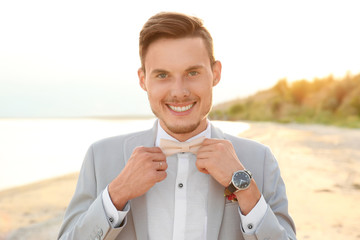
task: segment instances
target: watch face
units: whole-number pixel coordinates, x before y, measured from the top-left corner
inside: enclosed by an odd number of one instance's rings
[[[238,171],[240,172],[236,172],[233,176],[233,180],[232,178],[233,183],[237,189],[245,189],[250,185],[250,181],[251,181],[250,177],[247,173],[243,171]]]

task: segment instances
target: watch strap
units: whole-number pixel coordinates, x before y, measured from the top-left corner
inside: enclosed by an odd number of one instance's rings
[[[235,193],[238,189],[236,188],[232,182],[231,182],[229,186],[227,188],[231,193]]]
[[[252,178],[252,174],[249,170],[245,169],[243,171],[247,173],[250,177],[251,180]]]

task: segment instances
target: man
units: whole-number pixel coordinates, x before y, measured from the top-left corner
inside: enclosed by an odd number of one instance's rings
[[[86,155],[80,174],[76,191],[66,212],[59,239],[227,239],[295,239],[295,230],[293,222],[288,213],[288,207],[284,184],[281,178],[277,162],[268,148],[258,143],[228,135],[213,127],[207,119],[212,103],[212,88],[219,83],[221,76],[221,63],[214,58],[212,39],[209,33],[198,18],[176,13],[159,13],[149,19],[142,29],[139,41],[141,64],[138,74],[141,88],[147,92],[152,111],[159,118],[151,130],[106,139],[93,144]]]

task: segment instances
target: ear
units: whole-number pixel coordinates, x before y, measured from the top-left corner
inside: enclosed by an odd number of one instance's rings
[[[141,68],[140,69],[139,67],[138,72],[139,83],[141,87],[144,91],[147,91],[145,81],[145,73],[143,69]]]
[[[220,61],[215,61],[212,67],[213,77],[213,86],[215,86],[219,83],[221,78],[221,74],[222,66]]]

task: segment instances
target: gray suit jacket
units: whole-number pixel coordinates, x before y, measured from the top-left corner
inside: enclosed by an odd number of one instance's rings
[[[150,130],[110,138],[94,143],[90,148],[87,153],[81,169],[75,193],[66,211],[63,223],[59,235],[59,239],[104,239],[108,240],[117,239],[136,239],[143,240],[147,239],[146,194],[130,201],[131,208],[120,228],[113,228],[106,216],[102,201],[102,193],[106,186],[121,172],[136,146],[154,147],[157,130],[157,124]],[[237,202],[226,203],[224,195],[224,187],[211,178],[209,186],[207,239],[222,239],[226,240],[239,239],[251,240],[260,239],[271,239],[275,240],[286,239],[296,239],[294,223],[288,213],[288,204],[284,183],[281,177],[277,162],[268,147],[253,141],[225,134],[212,126],[212,138],[227,139],[231,141],[242,164],[251,171],[259,189],[263,195],[268,205],[266,213],[255,234],[249,235],[244,234],[240,228],[240,219]]]

